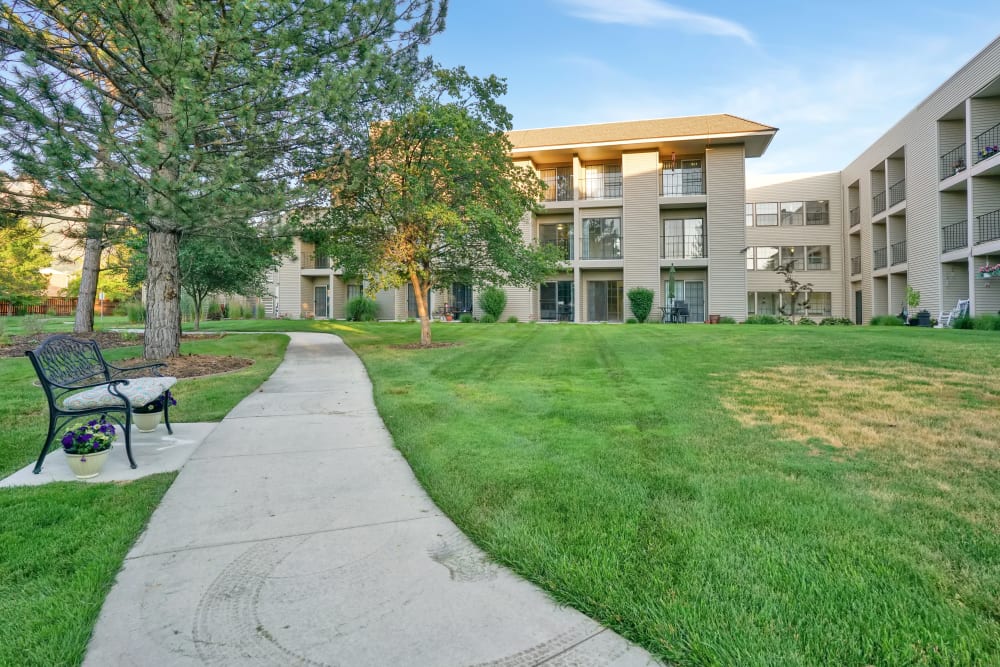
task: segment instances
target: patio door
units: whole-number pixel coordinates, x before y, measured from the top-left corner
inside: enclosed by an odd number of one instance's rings
[[[412,284],[408,283],[407,286],[407,318],[418,318],[419,316],[415,297],[415,293]],[[430,298],[430,291],[428,291],[424,296],[429,316],[433,315]]]
[[[329,313],[328,304],[328,287],[325,285],[316,285],[314,288],[314,317],[319,318],[327,318]]]
[[[588,321],[594,321],[621,322],[623,314],[623,292],[622,281],[618,280],[610,281],[587,281],[587,309]]]
[[[688,322],[705,322],[705,285],[704,281],[684,281],[684,291],[689,310]]]
[[[863,324],[862,291],[858,290],[859,291],[855,291],[855,323],[859,325]]]
[[[574,321],[574,281],[551,281],[540,284],[539,295],[539,312],[541,321]]]

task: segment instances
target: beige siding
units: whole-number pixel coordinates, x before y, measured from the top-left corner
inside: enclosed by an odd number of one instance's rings
[[[301,283],[300,279],[302,254],[301,249],[301,243],[299,239],[295,239],[293,247],[295,259],[286,259],[280,267],[277,274],[278,315],[297,319],[302,316],[301,307]]]
[[[633,317],[627,296],[629,290],[636,287],[644,287],[654,291],[654,303],[660,302],[659,271],[659,210],[658,203],[659,181],[659,153],[653,152],[624,153],[623,158],[623,201],[622,226],[623,242],[625,318]]]
[[[744,149],[742,145],[713,147],[706,149],[707,210],[708,216],[707,226],[709,257],[709,275],[707,287],[706,314],[717,314],[742,320],[746,318],[746,282],[745,259],[741,251],[746,247],[744,214],[745,192]]]

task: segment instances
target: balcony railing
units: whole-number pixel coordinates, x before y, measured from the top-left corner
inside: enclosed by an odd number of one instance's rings
[[[851,275],[859,275],[861,272],[861,256],[856,256],[851,258]]]
[[[850,222],[850,226],[854,226],[860,224],[860,207],[857,207],[850,209],[849,214]]]
[[[1000,123],[998,123],[975,138],[975,148],[976,152],[974,158],[976,163],[992,157],[1000,152]]]
[[[968,243],[968,228],[967,221],[964,220],[958,223],[950,224],[942,228],[942,252],[946,252],[967,247]]]
[[[550,169],[541,169],[540,176],[546,185],[546,190],[542,200],[546,201],[571,201],[574,199],[573,184],[573,172],[572,168],[554,168]]]
[[[978,244],[998,239],[1000,239],[1000,209],[976,217],[975,227],[975,243]]]
[[[550,246],[558,248],[561,252],[561,259],[565,261],[574,259],[573,252],[573,245],[570,239],[563,240],[542,240],[540,245],[548,247]]]
[[[328,256],[306,255],[302,257],[301,269],[327,269],[331,268],[331,258]]]
[[[705,235],[665,235],[661,237],[662,242],[661,245],[662,257],[669,259],[686,259],[707,258],[707,240]]]
[[[889,206],[895,206],[906,199],[906,194],[905,179],[901,179],[889,188]]]
[[[873,196],[872,200],[872,204],[873,214],[877,214],[880,213],[886,209],[886,194],[884,191]]]
[[[887,267],[887,248],[884,247],[873,250],[873,267],[875,270]]]
[[[679,169],[664,169],[662,173],[662,195],[666,197],[677,196],[705,195],[705,171],[701,168],[681,168]]]
[[[959,146],[949,151],[940,157],[940,167],[939,180],[943,180],[951,176],[958,174],[966,169],[965,156],[966,145],[964,143]]]
[[[891,264],[894,265],[902,264],[907,262],[907,255],[906,240],[891,244]]]
[[[582,199],[590,200],[595,199],[609,199],[622,197],[622,174],[620,170],[609,170],[601,173],[588,173],[580,182],[580,194]]]

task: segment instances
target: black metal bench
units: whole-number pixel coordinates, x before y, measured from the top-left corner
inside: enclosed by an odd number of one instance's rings
[[[104,415],[120,425],[124,431],[126,451],[131,467],[137,468],[131,449],[132,406],[141,406],[159,398],[163,399],[164,418],[168,433],[172,433],[169,417],[170,389],[177,379],[160,375],[160,369],[166,364],[157,362],[130,367],[118,367],[106,362],[96,341],[79,339],[66,335],[55,335],[48,338],[36,348],[26,352],[34,367],[48,402],[49,417],[48,432],[33,472],[39,474],[56,432],[75,418],[91,415]],[[140,372],[147,375],[135,377],[128,376]]]

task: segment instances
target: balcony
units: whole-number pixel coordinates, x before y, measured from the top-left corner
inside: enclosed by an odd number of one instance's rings
[[[622,174],[620,165],[606,164],[608,165],[595,165],[586,167],[586,174],[580,183],[580,191],[582,199],[588,200],[601,199],[613,199],[622,197]]]
[[[891,251],[891,264],[894,265],[902,264],[907,262],[907,252],[906,241],[904,240],[892,244],[890,249]]]
[[[968,228],[967,221],[964,220],[960,222],[948,225],[942,228],[942,252],[946,252],[967,247],[968,243]]]
[[[704,234],[698,235],[665,235],[661,237],[661,257],[667,259],[698,259],[707,257],[707,240]]]
[[[860,218],[861,220],[860,211],[860,207],[856,207],[849,210],[850,227],[852,227],[860,224]]]
[[[662,196],[667,197],[705,195],[705,172],[703,168],[679,168],[677,169],[663,169],[662,174]]]
[[[571,239],[550,240],[542,239],[540,245],[547,247],[554,247],[560,250],[560,256],[563,261],[570,261],[574,259],[573,252],[573,245]]]
[[[901,179],[889,188],[889,206],[891,207],[903,202],[906,198],[906,194],[905,179]]]
[[[301,269],[330,269],[332,265],[330,256],[308,255],[302,256]]]
[[[546,184],[546,190],[543,196],[543,201],[571,201],[574,199],[573,184],[573,171],[572,167],[560,167],[558,168],[541,169],[539,173],[540,177]]]
[[[966,146],[964,143],[959,146],[949,151],[940,157],[939,180],[944,180],[965,170],[966,168],[965,159],[965,152]]]
[[[873,196],[872,201],[872,207],[873,215],[883,212],[886,208],[886,194],[884,191]]]
[[[873,251],[873,269],[877,270],[887,267],[887,248],[883,247]]]
[[[975,233],[975,243],[979,244],[995,240],[1000,238],[1000,209],[976,217],[974,233]]]
[[[851,275],[857,275],[861,274],[861,256],[856,256],[851,258]]]
[[[978,135],[975,139],[975,149],[974,162],[978,163],[1000,153],[1000,123]]]

